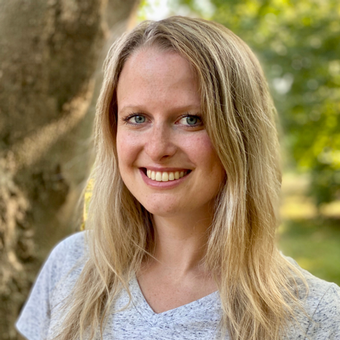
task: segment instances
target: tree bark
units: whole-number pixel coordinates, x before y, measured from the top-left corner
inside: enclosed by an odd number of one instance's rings
[[[14,323],[40,267],[51,248],[58,240],[80,228],[82,211],[77,205],[92,163],[91,130],[100,72],[95,72],[101,66],[106,47],[118,33],[125,29],[128,21],[137,5],[137,0],[0,0],[0,264],[0,339],[19,339]]]

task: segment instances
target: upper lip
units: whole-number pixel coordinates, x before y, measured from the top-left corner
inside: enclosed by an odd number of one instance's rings
[[[161,167],[147,166],[145,167],[140,167],[140,169],[144,169],[153,171],[158,172],[171,172],[182,171],[186,171],[191,170],[187,168],[183,168],[167,167]]]

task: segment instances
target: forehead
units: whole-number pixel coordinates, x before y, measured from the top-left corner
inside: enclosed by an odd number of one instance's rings
[[[187,77],[196,78],[195,72],[192,66],[188,60],[176,51],[169,49],[163,49],[157,46],[145,46],[138,49],[129,56],[123,67],[120,77],[124,76],[128,73],[127,70],[134,73],[135,75],[152,78],[155,76],[165,76],[170,79],[182,74],[183,78]],[[174,72],[175,69],[178,72]]]
[[[118,106],[128,103],[136,105],[141,101],[144,103],[166,105],[174,106],[177,103],[187,103],[200,106],[200,98],[196,76],[189,62],[177,52],[166,50],[166,51],[153,47],[139,49],[129,57],[124,66],[120,75],[117,88],[117,94]]]

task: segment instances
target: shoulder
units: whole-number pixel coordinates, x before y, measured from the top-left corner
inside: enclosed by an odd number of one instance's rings
[[[305,279],[308,286],[308,291],[307,295],[305,299],[307,304],[317,307],[319,303],[326,299],[330,294],[334,294],[335,300],[339,299],[339,295],[340,289],[335,283],[328,282],[313,275],[309,272],[307,270],[303,269],[298,265],[296,261],[291,258],[287,257],[286,258],[293,266],[299,270]]]
[[[340,339],[340,288],[334,283],[330,283],[315,277],[309,273],[305,273],[309,288],[309,292],[305,303],[305,307],[312,319],[309,324],[307,335],[314,339]]]
[[[87,232],[77,232],[61,241],[55,246],[51,253],[50,257],[56,257],[56,255],[58,255],[62,254],[67,256],[71,258],[73,257],[77,257],[77,258],[81,257],[84,253],[85,249],[85,233]]]
[[[301,294],[301,304],[304,309],[305,313],[300,312],[297,318],[305,333],[309,338],[314,340],[329,339],[336,339],[340,338],[340,288],[335,283],[331,283],[316,277],[307,271],[299,267],[297,263],[289,258],[287,259],[301,272],[305,279],[308,286],[308,291]]]
[[[63,240],[56,245],[50,254],[42,270],[48,272],[52,283],[60,280],[62,276],[73,270],[77,265],[80,265],[87,256],[87,247],[85,241],[85,232],[79,232],[72,235]]]
[[[18,330],[29,340],[44,339],[48,339],[48,334],[52,321],[51,317],[56,306],[60,304],[65,299],[71,291],[87,259],[87,253],[85,239],[85,232],[81,232],[73,235],[60,242],[53,250],[42,268],[28,299],[21,313],[16,325]]]
[[[62,280],[76,278],[78,277],[85,263],[88,258],[87,246],[86,241],[86,232],[78,232],[68,237],[60,242],[56,246],[52,251],[45,264],[42,271],[46,270],[52,285],[51,290],[58,283]]]

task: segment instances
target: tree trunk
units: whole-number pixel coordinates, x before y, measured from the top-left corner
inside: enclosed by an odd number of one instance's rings
[[[92,163],[91,131],[96,95],[96,78],[100,72],[94,72],[101,66],[105,48],[117,33],[125,29],[127,21],[137,4],[135,0],[0,0],[0,264],[0,339],[20,339],[14,328],[14,323],[40,267],[51,248],[58,240],[80,228],[82,210],[77,204]]]

